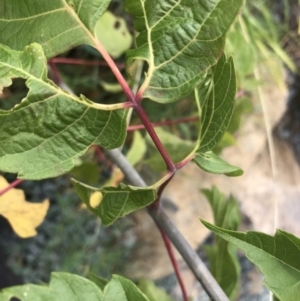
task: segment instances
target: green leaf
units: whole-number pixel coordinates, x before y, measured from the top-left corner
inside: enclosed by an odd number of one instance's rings
[[[136,59],[145,60],[148,64],[148,71],[141,90],[144,96],[158,102],[166,103],[174,101],[190,93],[202,80],[209,67],[215,64],[223,52],[226,33],[242,6],[244,0],[201,0],[197,1],[187,0],[181,2],[160,0],[155,1],[149,0],[126,0],[125,7],[135,18],[135,30],[140,33],[136,40],[137,49],[128,51],[128,66]]]
[[[110,55],[114,58],[118,58],[127,50],[131,47],[132,41],[132,37],[127,28],[125,20],[121,18],[114,16],[111,12],[107,11],[101,17],[98,21],[96,25],[95,30],[96,36],[101,43],[105,48]]]
[[[225,51],[228,56],[232,56],[234,59],[237,76],[239,80],[241,86],[245,80],[247,80],[246,76],[253,74],[255,66],[256,60],[256,54],[254,50],[253,45],[247,42],[244,34],[243,33],[241,28],[237,25],[234,29],[230,30],[227,35]]]
[[[17,298],[22,301],[72,301],[76,300],[85,301],[106,301],[104,295],[97,285],[90,281],[84,278],[79,276],[66,273],[55,273],[57,272],[51,274],[51,279],[49,287],[30,284],[19,286],[17,286],[5,289],[0,292],[0,301],[10,301],[13,297]]]
[[[113,275],[113,279],[119,282],[122,286],[125,292],[126,296],[126,301],[149,301],[147,297],[139,290],[137,286],[136,286],[129,280],[125,278],[118,275]],[[114,298],[112,301],[115,300]]]
[[[69,171],[74,167],[74,163],[78,157],[85,153],[92,144],[98,144],[105,148],[111,149],[122,145],[126,136],[126,110],[114,110],[108,106],[94,103],[82,96],[78,98],[65,92],[48,80],[46,60],[40,45],[33,44],[26,47],[23,52],[14,51],[7,47],[0,45],[0,78],[6,78],[21,77],[27,80],[26,84],[29,89],[27,97],[18,105],[8,111],[0,111],[0,170],[5,172],[18,173],[19,177],[29,179],[39,179],[58,176]]]
[[[227,230],[210,224],[204,221],[201,221],[205,226],[219,236],[227,241],[232,243],[244,251],[247,257],[258,267],[265,277],[265,285],[282,301],[289,301],[298,300],[300,293],[300,239],[291,234],[281,230],[277,230],[275,236],[271,236],[263,233],[251,231],[246,233]]]
[[[105,91],[113,94],[122,92],[123,91],[122,88],[119,83],[111,83],[103,81],[100,81],[99,83]]]
[[[75,180],[72,180],[78,195],[87,206],[91,212],[100,217],[104,225],[108,225],[112,224],[115,220],[150,204],[157,198],[156,190],[149,188],[139,188],[122,184],[117,187],[104,187],[100,189],[94,188],[86,185]],[[100,203],[97,208],[93,208],[90,204],[90,200],[92,193],[96,192],[100,192]]]
[[[231,146],[236,144],[236,140],[235,140],[234,136],[227,131],[226,131],[223,136],[220,142],[213,148],[213,152],[218,155],[219,154],[221,153],[224,148]]]
[[[85,44],[94,45],[95,41],[93,36],[96,24],[100,17],[106,10],[110,0],[57,0],[45,1],[41,4],[40,0],[21,1],[17,0],[1,0],[0,17],[0,43],[4,44],[16,50],[21,50],[27,45],[34,42],[41,44],[47,57],[52,57],[78,45]]]
[[[206,246],[205,250],[207,253],[212,274],[226,294],[231,300],[235,300],[236,295],[238,291],[240,268],[236,253],[236,248],[232,245],[228,244],[228,242],[218,237],[217,238],[215,244],[211,246]],[[241,219],[240,216],[238,202],[231,195],[227,201],[224,196],[214,185],[211,190],[205,189],[201,190],[202,192],[207,198],[211,206],[216,226],[231,230],[237,230],[239,224]]]
[[[234,110],[230,123],[228,127],[228,131],[233,134],[234,133],[239,129],[243,115],[249,113],[253,110],[252,100],[246,97],[243,97],[238,99],[237,98],[236,103],[234,109]]]
[[[159,288],[155,285],[153,281],[144,279],[141,279],[139,282],[138,286],[141,291],[148,297],[149,301],[173,301],[166,293],[165,291]]]
[[[202,153],[196,153],[196,154],[193,160],[200,168],[207,172],[215,174],[225,174],[225,175],[234,177],[235,176],[239,176],[243,174],[243,171],[239,168],[231,165],[226,162],[213,153],[214,152],[208,151],[210,152]]]
[[[87,278],[94,283],[102,290],[104,290],[105,287],[109,281],[103,278],[102,278],[95,274],[91,272],[88,272]]]
[[[50,287],[28,284],[30,285],[17,286],[5,289],[0,292],[0,301],[10,301],[14,297],[21,301],[75,301],[73,300],[83,301],[149,301],[145,295],[138,289],[136,285],[129,280],[123,277],[117,275],[113,275],[112,279],[105,285],[104,292],[93,282],[89,280],[79,276],[66,273],[51,273]]]
[[[223,55],[212,69],[212,73],[208,80],[198,89],[195,90],[195,97],[200,115],[200,131],[198,139],[198,146],[193,160],[203,170],[211,173],[220,174],[225,174],[229,176],[238,176],[244,173],[240,168],[230,165],[221,159],[211,151],[221,140],[229,125],[233,112],[236,89],[236,82],[233,62],[230,57],[227,61],[225,55]]]
[[[85,181],[88,185],[93,185],[99,182],[100,173],[99,166],[93,162],[84,161],[77,165],[70,171],[70,175],[75,178],[81,181]]]
[[[147,147],[146,142],[144,138],[139,131],[135,131],[133,137],[133,141],[131,146],[127,154],[126,153],[126,157],[130,164],[134,166],[143,159],[144,156],[147,150]]]
[[[221,140],[230,122],[233,113],[236,88],[236,84],[233,60],[230,57],[227,61],[225,55],[223,55],[218,62],[212,69],[212,75],[208,82],[205,82],[195,93],[200,115],[200,121],[199,146],[197,151],[202,153],[213,149]]]
[[[216,226],[224,228],[230,230],[237,230],[241,220],[238,202],[232,195],[226,201],[225,195],[220,192],[214,185],[211,190],[207,189],[202,189],[201,191],[206,197],[212,209],[215,223]]]

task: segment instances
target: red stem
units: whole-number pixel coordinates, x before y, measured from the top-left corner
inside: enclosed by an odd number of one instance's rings
[[[23,179],[17,179],[11,183],[5,188],[1,190],[0,191],[0,196],[1,196],[10,190],[24,181]]]
[[[181,274],[178,264],[178,263],[175,257],[171,243],[167,235],[162,231],[160,227],[158,227],[162,236],[163,240],[165,245],[170,259],[173,267],[179,284],[182,292],[183,298],[184,301],[189,301],[188,297],[184,284]]]
[[[160,153],[166,164],[169,171],[169,172],[174,173],[176,172],[176,167],[174,163],[162,144],[153,127],[146,113],[140,103],[134,107],[134,108],[144,126],[154,143]]]
[[[54,62],[50,60],[48,62],[51,68],[53,76],[53,79],[56,85],[57,83],[58,87],[61,83],[61,78],[59,74],[59,72]]]
[[[58,57],[56,58],[52,58],[48,60],[49,64],[51,63],[60,64],[66,64],[79,65],[98,66],[102,66],[109,67],[106,61],[92,60],[76,59],[70,58]],[[115,63],[118,68],[123,69],[125,68],[125,64],[123,63]]]
[[[165,126],[170,125],[175,125],[175,124],[191,122],[198,121],[199,119],[198,115],[193,117],[189,117],[179,118],[174,120],[170,120],[159,122],[151,123],[153,127]],[[128,126],[127,131],[131,131],[143,129],[145,128],[143,124],[137,124],[139,125],[134,125]]]
[[[109,66],[111,70],[121,86],[123,91],[127,97],[130,102],[135,103],[135,96],[124,77],[123,76],[113,60],[108,53],[101,43],[96,39],[94,40],[97,49],[101,54]]]
[[[182,168],[188,164],[194,157],[194,154],[193,156],[189,156],[176,164],[176,169],[178,170]]]

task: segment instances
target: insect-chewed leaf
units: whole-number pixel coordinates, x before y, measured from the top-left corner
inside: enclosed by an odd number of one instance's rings
[[[57,176],[67,172],[73,168],[75,160],[84,153],[93,144],[98,144],[105,148],[115,148],[123,144],[126,134],[126,110],[114,110],[104,105],[100,105],[92,102],[83,97],[78,98],[63,91],[47,79],[46,59],[41,48],[38,44],[31,44],[22,52],[12,50],[5,46],[0,46],[0,78],[7,78],[20,77],[24,78],[29,89],[27,97],[10,111],[0,111],[0,170],[5,172],[18,173],[20,178],[38,179]]]
[[[265,277],[265,285],[282,301],[295,301],[299,299],[300,293],[300,239],[291,234],[281,230],[277,230],[275,236],[271,236],[263,233],[251,231],[245,233],[227,230],[210,224],[206,222],[202,221],[205,226],[219,236],[227,241],[232,243],[239,248],[243,250],[248,258],[258,267]]]
[[[93,38],[91,37],[94,33],[96,23],[107,7],[111,0],[59,0],[43,1],[43,3],[39,0],[26,0],[22,1],[16,0],[2,0],[0,11],[0,42],[16,50],[21,50],[27,45],[34,42],[41,44],[47,57],[52,57],[76,46],[82,44],[94,44]]]
[[[117,275],[113,275],[111,280],[105,285],[103,291],[94,282],[79,276],[61,272],[59,273],[56,272],[51,274],[51,279],[49,287],[29,284],[7,288],[0,292],[0,301],[9,301],[15,298],[21,301],[69,301],[73,300],[88,301],[110,301],[114,300],[119,301],[149,301],[147,297],[141,292],[133,282],[123,277]]]
[[[193,160],[201,169],[207,172],[215,174],[225,174],[225,175],[234,177],[235,176],[239,176],[243,174],[243,170],[237,167],[231,165],[226,162],[213,153],[214,152],[208,151],[210,152],[203,153],[199,153],[197,152]]]
[[[191,92],[201,81],[207,69],[216,63],[223,51],[226,33],[242,6],[244,0],[200,0],[196,1],[190,0],[179,1],[151,0],[126,0],[125,7],[135,18],[135,29],[140,33],[136,40],[137,49],[128,51],[128,61],[129,67],[134,59],[140,59],[148,62],[148,72],[142,88],[143,96],[162,103],[175,101]]]
[[[149,188],[141,188],[130,186],[126,186],[123,184],[121,184],[117,187],[104,187],[100,189],[94,188],[86,185],[75,180],[72,180],[78,195],[87,206],[90,211],[101,218],[102,222],[106,225],[110,225],[119,218],[144,207],[152,203],[157,197],[156,190]],[[98,197],[98,207],[94,208],[91,203],[95,192],[99,192]]]

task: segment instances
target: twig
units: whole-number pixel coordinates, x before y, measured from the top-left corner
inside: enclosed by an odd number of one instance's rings
[[[11,183],[5,188],[0,191],[0,196],[1,196],[10,190],[24,181],[23,179],[17,179]]]
[[[135,111],[139,117],[148,133],[156,147],[159,152],[164,160],[169,171],[173,173],[175,173],[176,169],[175,165],[172,159],[164,147],[156,133],[146,113],[143,108],[139,103],[134,109],[135,109]]]
[[[184,123],[198,121],[199,119],[198,115],[193,117],[190,117],[180,118],[173,120],[168,120],[160,122],[153,122],[152,125],[154,127],[164,126],[173,125],[181,123]],[[132,131],[136,130],[145,129],[144,125],[142,124],[137,124],[139,125],[134,125],[128,126],[127,131]]]
[[[48,60],[48,63],[61,64],[81,65],[94,66],[102,66],[109,67],[106,61],[92,60],[76,59],[60,57],[56,57],[58,58],[52,58]],[[123,63],[116,63],[116,64],[120,69],[124,69],[125,68],[125,64]]]
[[[170,259],[173,267],[174,267],[175,273],[179,284],[182,292],[183,298],[184,301],[189,301],[188,297],[184,284],[177,261],[174,254],[171,243],[167,235],[159,228],[161,234],[164,242]]]
[[[153,207],[149,207],[148,211],[151,216],[154,220],[160,229],[162,229],[172,242],[198,280],[202,285],[206,292],[212,300],[217,301],[229,301],[228,297],[225,294],[198,255],[190,246],[174,224],[169,218],[163,208],[160,206],[157,208]]]
[[[225,294],[207,268],[198,255],[190,246],[172,221],[168,217],[160,203],[158,206],[149,206],[147,210],[158,226],[160,230],[166,234],[181,255],[205,290],[212,300],[217,301],[229,301],[228,297]],[[106,151],[111,160],[115,162],[123,172],[129,182],[133,185],[142,187],[146,186],[146,184],[134,167],[132,167],[125,157],[118,149]]]

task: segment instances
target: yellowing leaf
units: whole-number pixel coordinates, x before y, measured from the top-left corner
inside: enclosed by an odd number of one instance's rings
[[[47,211],[49,207],[49,200],[47,199],[42,203],[30,203],[25,200],[24,192],[19,189],[11,189],[0,197],[0,214],[4,216],[10,223],[12,227],[16,234],[23,238],[31,237],[36,235],[37,233],[35,229],[42,223],[46,215]],[[0,190],[8,186],[8,182],[4,178],[0,176]]]

